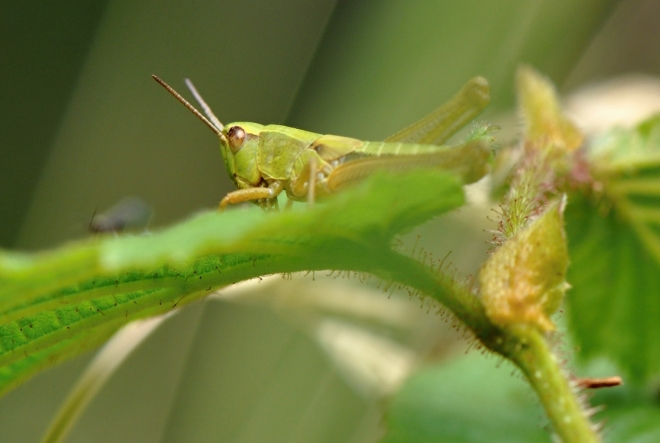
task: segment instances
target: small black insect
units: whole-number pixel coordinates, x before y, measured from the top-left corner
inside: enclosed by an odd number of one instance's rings
[[[152,208],[143,200],[137,197],[130,197],[123,199],[102,213],[98,214],[94,212],[88,226],[88,230],[93,233],[102,233],[111,232],[118,233],[128,229],[137,229],[146,228],[148,222],[152,214]]]

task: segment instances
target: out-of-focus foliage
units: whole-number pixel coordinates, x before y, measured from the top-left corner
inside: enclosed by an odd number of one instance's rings
[[[498,362],[492,357],[471,354],[456,359],[450,363],[426,368],[410,377],[390,402],[387,414],[389,429],[382,443],[419,443],[444,442],[460,443],[495,442],[551,442],[550,435],[542,429],[546,424],[542,411],[524,383],[513,375],[511,365],[506,362]],[[604,410],[595,414],[594,421],[603,423],[605,441],[616,443],[643,443],[655,441],[660,437],[658,422],[660,414],[655,400],[631,390],[619,388],[616,392],[599,394],[591,401],[595,406],[606,405]]]
[[[655,117],[631,129],[614,129],[594,140],[589,148],[588,158],[592,165],[593,189],[586,189],[587,197],[576,195],[570,200],[566,217],[572,264],[569,271],[569,280],[573,286],[568,299],[571,327],[581,351],[578,355],[584,358],[605,355],[613,359],[630,377],[630,381],[645,382],[660,371],[660,324],[657,320],[660,316],[660,211],[660,120]]]
[[[497,365],[494,358],[486,359],[476,353],[453,361],[449,364],[429,367],[410,377],[391,401],[387,415],[389,426],[383,443],[425,443],[438,442],[473,443],[486,441],[493,442],[550,442],[552,438],[540,427],[542,411],[530,395],[528,388],[523,381],[511,376],[512,366],[508,363]]]

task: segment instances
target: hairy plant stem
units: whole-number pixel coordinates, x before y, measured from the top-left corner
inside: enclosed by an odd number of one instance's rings
[[[579,399],[542,333],[534,327],[514,325],[504,328],[495,325],[488,319],[478,297],[469,292],[463,285],[448,278],[420,267],[418,262],[405,256],[399,256],[396,260],[396,264],[390,259],[385,273],[391,275],[394,279],[419,290],[443,304],[464,324],[470,329],[486,348],[505,357],[514,363],[525,376],[536,393],[556,433],[564,443],[584,443],[599,442],[600,438]]]
[[[529,327],[519,327],[508,330],[500,352],[516,364],[523,373],[537,394],[556,433],[564,443],[595,443],[601,440],[595,426],[591,424],[588,416],[575,390],[571,387],[570,383],[542,333],[535,328]]]

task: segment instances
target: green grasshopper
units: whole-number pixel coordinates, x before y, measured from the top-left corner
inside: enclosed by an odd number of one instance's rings
[[[422,119],[381,142],[371,142],[334,135],[324,135],[279,125],[264,125],[247,122],[239,122],[223,125],[217,118],[188,79],[186,83],[204,111],[208,118],[203,115],[170,86],[154,75],[154,79],[159,83],[209,127],[220,138],[220,148],[227,171],[238,189],[227,194],[220,203],[220,210],[228,205],[251,201],[265,208],[277,205],[277,196],[284,190],[290,201],[308,201],[310,205],[317,199],[326,197],[381,170],[397,172],[432,167],[453,172],[460,176],[465,184],[473,182],[486,175],[491,152],[488,126],[469,137],[464,143],[452,147],[439,145],[482,112],[489,102],[489,86],[486,80],[480,77],[473,78],[448,102]]]

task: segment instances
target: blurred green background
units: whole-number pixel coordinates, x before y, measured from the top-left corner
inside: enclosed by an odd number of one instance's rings
[[[513,104],[513,73],[520,62],[529,63],[547,75],[565,92],[595,80],[631,72],[660,74],[658,19],[660,4],[651,0],[519,0],[439,2],[299,0],[139,1],[126,0],[49,2],[36,0],[28,2],[7,1],[0,4],[0,87],[2,148],[0,152],[0,247],[36,250],[88,235],[85,228],[94,210],[106,208],[125,196],[139,195],[155,207],[151,230],[183,219],[194,211],[213,207],[233,187],[225,174],[214,136],[149,77],[155,73],[189,97],[181,79],[190,77],[221,120],[288,124],[313,131],[372,139],[384,138],[438,106],[473,75],[488,77],[494,94],[489,119],[511,111]],[[213,300],[191,307],[171,319],[123,366],[82,419],[68,441],[367,442],[379,437],[382,428],[379,398],[357,393],[312,337],[314,328],[267,306],[234,304]],[[42,374],[0,400],[0,427],[5,442],[36,442],[89,356],[85,356]],[[468,250],[474,253],[454,258],[463,271],[472,272],[484,257],[487,219],[475,224],[457,218],[422,230],[425,239],[438,235],[438,251]],[[401,341],[421,355],[444,353],[431,350],[448,333],[426,326]]]

